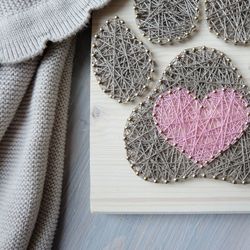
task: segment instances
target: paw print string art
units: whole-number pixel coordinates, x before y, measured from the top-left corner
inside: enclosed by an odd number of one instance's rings
[[[207,21],[209,25],[209,29],[214,32],[217,36],[222,38],[226,41],[229,41],[235,44],[244,45],[248,43],[250,39],[250,0],[206,0],[206,11]]]
[[[170,43],[187,39],[196,30],[200,14],[199,9],[199,0],[171,0],[173,1],[165,0],[135,0],[134,8],[136,15],[136,19],[139,29],[143,32],[143,36],[147,37],[151,42],[156,43],[163,44]]]
[[[166,183],[184,180],[189,178],[206,177],[230,182],[234,184],[238,183],[243,184],[250,183],[250,135],[249,120],[250,112],[249,108],[250,94],[248,87],[244,83],[242,75],[225,54],[213,48],[199,47],[185,50],[172,61],[163,74],[159,85],[148,97],[146,101],[140,103],[132,112],[125,127],[124,134],[125,147],[128,159],[134,172],[145,180],[157,183]]]
[[[94,73],[98,80],[98,82],[104,92],[112,98],[121,103],[131,102],[138,96],[142,96],[152,80],[154,64],[151,57],[151,53],[142,42],[138,40],[132,32],[120,18],[116,17],[105,22],[107,23],[100,28],[99,32],[95,36],[95,40],[92,46],[92,64],[94,69]]]

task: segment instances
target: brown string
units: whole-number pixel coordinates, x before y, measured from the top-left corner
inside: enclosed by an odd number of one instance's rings
[[[217,36],[222,38],[226,41],[233,42],[235,44],[244,45],[248,43],[250,39],[250,1],[248,0],[206,0],[206,10],[207,20],[209,25],[209,29],[214,32]]]
[[[158,43],[162,44],[171,43],[175,41],[180,41],[185,39],[189,37],[196,29],[200,13],[199,8],[199,0],[157,0],[135,0],[135,4],[134,8],[135,10],[137,23],[144,36],[148,37],[150,41],[154,43]]]
[[[103,91],[111,97],[123,103],[133,101],[138,96],[142,95],[151,81],[154,64],[152,60],[150,51],[146,48],[142,42],[140,42],[122,20],[117,17],[107,21],[105,25],[101,27],[100,31],[95,36],[95,40],[93,44],[92,57],[92,63],[94,68],[94,72]]]
[[[160,84],[148,98],[147,100],[135,108],[128,120],[124,132],[125,147],[127,151],[127,156],[133,170],[140,176],[149,181],[164,183],[180,180],[192,177],[205,177],[230,181],[233,183],[250,183],[250,129],[248,128],[240,139],[226,151],[205,167],[200,169],[197,165],[174,147],[167,143],[165,139],[158,133],[152,115],[153,108],[156,98],[162,93],[168,90],[180,87],[184,88],[195,94],[198,98],[202,98],[212,91],[221,88],[232,88],[238,91],[249,103],[250,99],[249,89],[244,84],[242,77],[229,58],[219,51],[209,48],[201,47],[186,50],[176,57],[167,68],[162,77]]]

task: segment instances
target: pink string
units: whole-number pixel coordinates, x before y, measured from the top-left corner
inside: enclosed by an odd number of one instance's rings
[[[153,111],[154,120],[158,130],[170,144],[174,146],[192,160],[202,166],[211,161],[223,151],[227,150],[231,144],[234,144],[248,126],[249,118],[249,109],[247,101],[239,93],[232,89],[219,89],[212,92],[201,101],[192,95],[185,89],[175,89],[171,91],[165,92],[156,99]]]

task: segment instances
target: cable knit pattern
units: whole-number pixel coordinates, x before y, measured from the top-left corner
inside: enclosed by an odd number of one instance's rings
[[[91,10],[103,6],[108,0],[1,0],[0,9],[0,66],[0,249],[8,250],[17,249],[51,249],[59,213],[62,187],[65,142],[67,123],[67,114],[69,101],[74,44],[74,40],[71,36],[85,25]],[[43,51],[48,41],[55,42],[49,44],[47,49]]]
[[[41,54],[45,47],[48,41],[57,42],[71,36],[84,26],[90,15],[90,11],[101,7],[109,1],[107,0],[30,0],[26,1],[20,0],[1,0],[0,9],[0,63],[10,63],[19,62],[35,56]]]

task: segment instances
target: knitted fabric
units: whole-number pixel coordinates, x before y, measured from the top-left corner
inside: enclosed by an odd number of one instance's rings
[[[1,101],[6,102],[16,110],[14,117],[9,125],[6,121],[5,126],[1,126],[3,134],[0,146],[0,198],[1,202],[0,215],[0,249],[24,249],[28,246],[44,246],[38,249],[46,249],[51,245],[56,224],[57,217],[59,210],[60,197],[63,168],[63,160],[66,122],[72,61],[72,53],[68,52],[71,44],[70,39],[69,41],[51,46],[43,57],[22,64],[10,66],[3,66],[1,72],[1,79],[8,79],[8,81],[1,81],[1,92],[5,97],[4,101],[1,97]],[[8,92],[8,87],[14,84],[12,93]],[[1,119],[8,120],[3,118],[5,112],[1,112]],[[14,91],[15,86],[19,86],[19,91]],[[25,93],[20,103],[21,93]],[[19,71],[16,77],[16,67]]]
[[[52,245],[60,208],[64,159],[65,138],[67,125],[67,113],[69,100],[74,44],[74,39],[70,37],[85,25],[91,9],[101,7],[107,0],[31,0],[27,1],[19,0],[2,0],[0,6],[0,63],[0,123],[0,249],[50,249]],[[49,45],[44,49],[48,41],[56,42]]]
[[[57,42],[73,35],[83,27],[90,14],[90,11],[101,7],[109,1],[107,0],[31,0],[27,1],[21,0],[1,0],[0,9],[0,63],[5,62],[19,62],[30,58],[42,53],[48,41]]]

